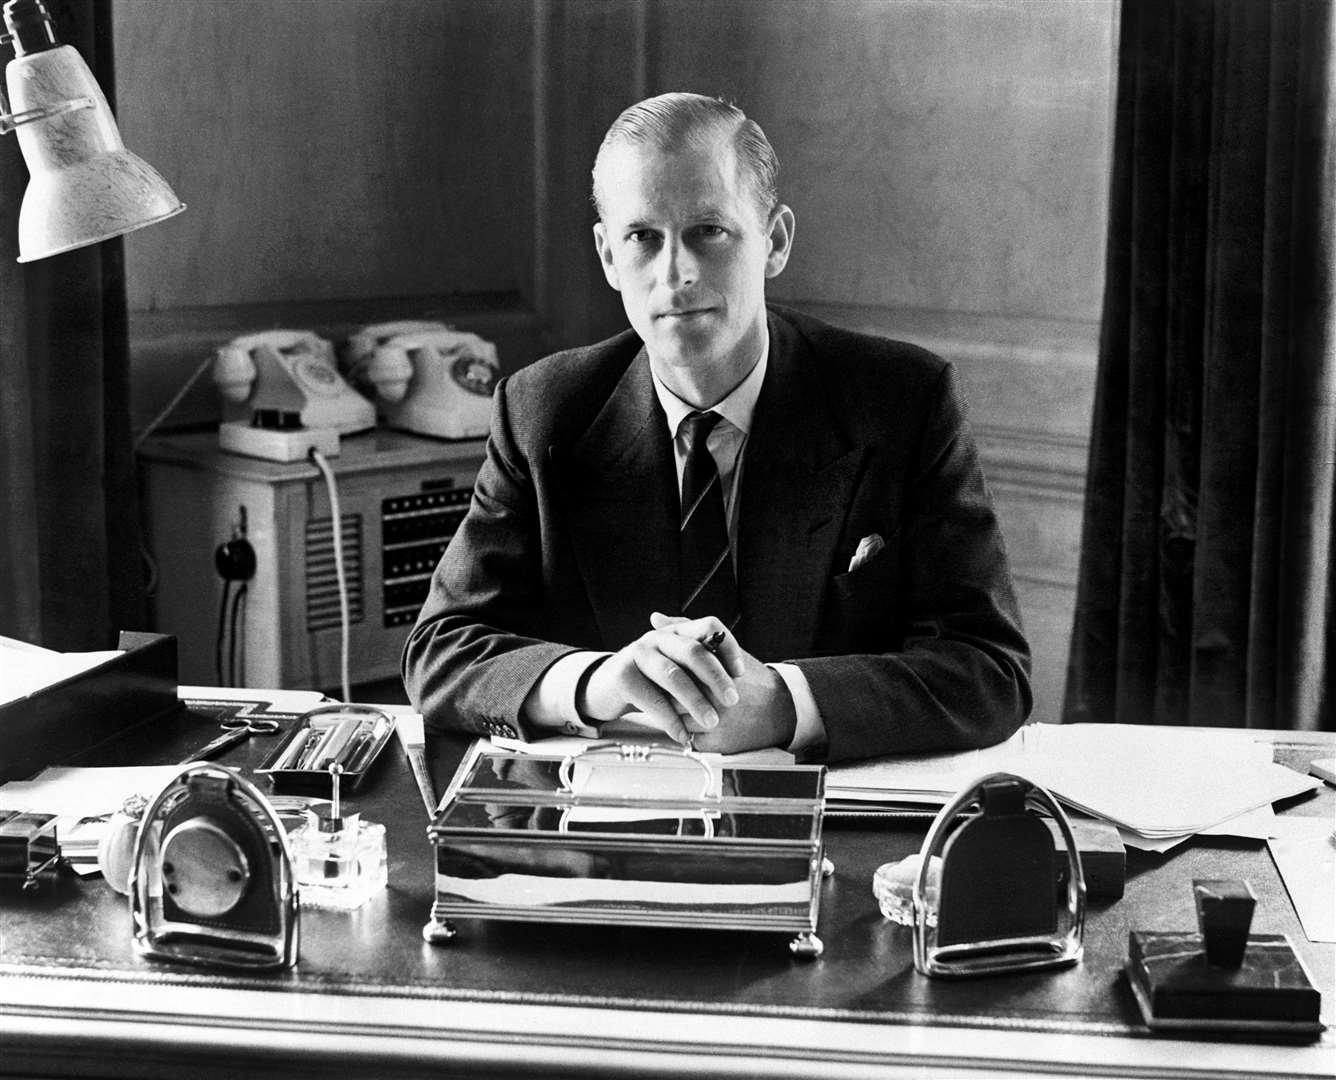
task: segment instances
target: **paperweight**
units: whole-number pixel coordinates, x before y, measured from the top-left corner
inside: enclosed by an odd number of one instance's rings
[[[915,969],[922,975],[953,978],[1052,968],[1077,963],[1082,956],[1086,892],[1078,845],[1065,812],[1045,789],[1020,776],[1000,771],[983,777],[957,794],[939,813],[923,842],[913,892]],[[941,867],[935,918],[929,889],[935,866]],[[1049,821],[1055,823],[1061,848],[1061,866],[1054,832],[1050,832]]]
[[[1126,973],[1146,1024],[1153,1029],[1253,1032],[1268,1032],[1290,1035],[1315,1035],[1324,1029],[1320,1021],[1320,994],[1288,937],[1280,934],[1248,934],[1254,899],[1245,881],[1194,881],[1200,932],[1130,932]]]

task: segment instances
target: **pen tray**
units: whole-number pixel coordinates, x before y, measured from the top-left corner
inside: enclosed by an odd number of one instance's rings
[[[481,753],[428,829],[435,853],[436,893],[432,920],[441,925],[456,917],[677,927],[812,932],[816,925],[822,869],[823,766],[749,766],[705,762],[696,755],[635,760],[637,747],[605,747],[574,757]]]
[[[393,715],[372,706],[336,704],[314,709],[305,714],[256,772],[268,778],[275,791],[333,794],[329,761],[338,761],[343,767],[340,777],[340,791],[345,794],[357,790],[396,730]]]

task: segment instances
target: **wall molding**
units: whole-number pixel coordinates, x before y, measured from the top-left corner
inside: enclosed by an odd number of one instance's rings
[[[1060,497],[1083,496],[1098,349],[1098,323],[986,314],[832,304],[815,300],[780,300],[843,327],[916,343],[954,363],[961,375],[969,416],[990,481]]]

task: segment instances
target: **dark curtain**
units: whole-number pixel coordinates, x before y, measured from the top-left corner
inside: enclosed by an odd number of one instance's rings
[[[25,265],[17,265],[17,216],[28,175],[15,137],[0,138],[0,476],[4,509],[0,543],[0,634],[67,651],[113,647],[118,629],[141,629],[147,626],[129,409],[129,357],[122,243],[118,239]],[[114,107],[109,0],[47,0],[59,38],[79,50]]]
[[[1334,645],[1331,543],[1336,435],[1332,254],[1336,231],[1336,158],[1333,153],[1332,5],[1322,0],[1128,0],[1122,6],[1105,306],[1065,720],[1331,730]]]

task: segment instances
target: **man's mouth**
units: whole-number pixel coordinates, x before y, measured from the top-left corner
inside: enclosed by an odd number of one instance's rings
[[[712,309],[705,307],[693,308],[672,309],[660,313],[658,317],[663,319],[684,320],[705,315],[710,313]]]

